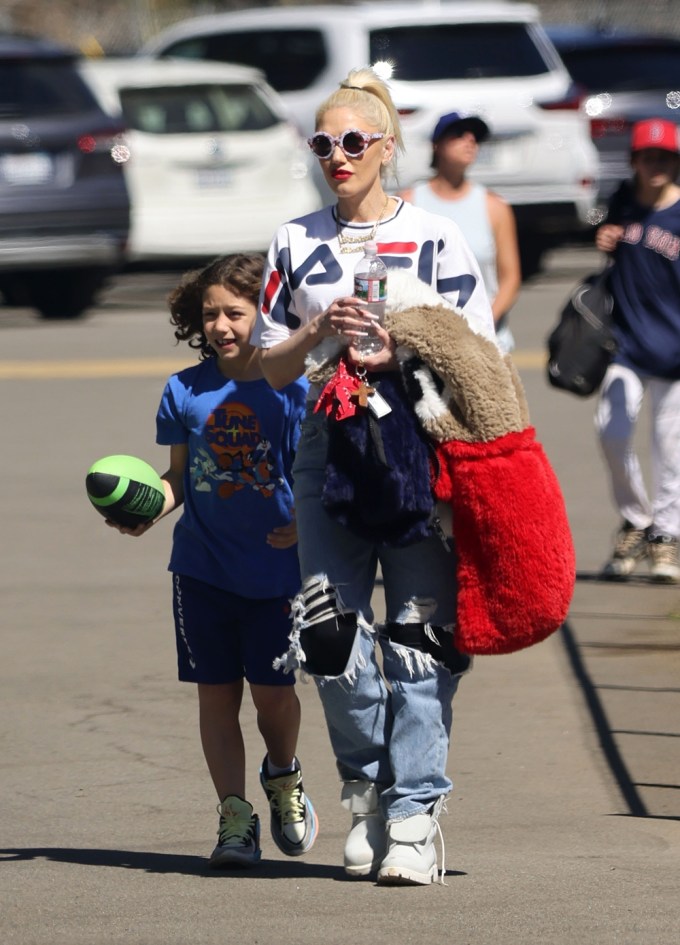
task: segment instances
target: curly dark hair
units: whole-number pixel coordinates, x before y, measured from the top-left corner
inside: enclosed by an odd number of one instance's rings
[[[208,343],[203,330],[203,295],[208,288],[215,285],[226,287],[257,305],[261,287],[265,260],[263,255],[242,253],[218,258],[202,269],[187,272],[177,287],[169,294],[167,301],[170,312],[170,323],[177,326],[174,333],[178,343],[186,340],[190,347],[200,350],[200,361],[215,356],[215,352]]]

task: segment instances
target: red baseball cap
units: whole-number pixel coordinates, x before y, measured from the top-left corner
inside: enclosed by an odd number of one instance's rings
[[[680,154],[680,127],[671,121],[660,119],[649,119],[637,123],[633,125],[631,136],[631,151],[635,152],[645,149],[658,149]]]

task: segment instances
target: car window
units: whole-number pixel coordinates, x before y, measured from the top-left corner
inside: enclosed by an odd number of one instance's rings
[[[551,71],[524,23],[494,23],[490,24],[446,24],[385,28],[372,31],[370,38],[370,61],[390,60],[394,68],[393,75],[395,79],[407,81],[431,81],[435,80],[539,75]]]
[[[121,109],[126,122],[131,128],[152,134],[176,134],[245,131],[260,130],[271,127],[281,120],[251,85],[228,85],[174,86],[120,89]]]
[[[18,61],[0,62],[0,117],[64,114],[77,114],[97,108],[93,95],[77,73],[69,60],[51,59],[47,61]]]
[[[560,51],[561,56],[574,80],[590,91],[616,91],[655,88],[670,90],[677,89],[680,78],[680,46],[669,48],[655,45],[617,46]]]
[[[167,48],[162,55],[176,57],[197,58],[244,64],[258,68],[263,71],[270,85],[279,92],[285,92],[306,89],[314,82],[326,66],[328,57],[324,37],[318,29],[271,29],[245,30],[204,36],[180,41]]]

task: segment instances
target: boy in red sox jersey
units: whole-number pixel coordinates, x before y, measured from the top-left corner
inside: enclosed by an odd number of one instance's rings
[[[626,579],[641,561],[648,558],[653,581],[679,584],[678,538],[680,534],[680,188],[676,182],[680,171],[680,129],[674,122],[654,118],[633,125],[631,140],[632,180],[623,182],[611,199],[607,221],[597,232],[596,248],[613,255],[614,265],[610,283],[615,302],[615,329],[619,348],[603,382],[594,420],[608,469],[614,501],[622,520],[610,560],[603,569],[603,578]],[[652,475],[655,492],[648,494],[633,441],[637,419],[645,394],[649,395],[652,417]]]

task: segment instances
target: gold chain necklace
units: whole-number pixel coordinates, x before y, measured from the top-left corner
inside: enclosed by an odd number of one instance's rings
[[[388,196],[378,218],[367,236],[346,236],[341,233],[341,226],[339,212],[336,206],[336,224],[340,253],[345,254],[359,252],[363,252],[364,244],[370,241],[374,241],[380,224],[389,205],[390,198]]]

